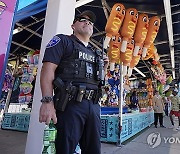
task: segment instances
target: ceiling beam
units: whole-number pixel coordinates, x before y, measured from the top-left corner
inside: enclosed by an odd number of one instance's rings
[[[145,68],[147,66],[143,65],[145,66],[141,66],[137,67],[138,69],[141,68]]]
[[[154,45],[156,45],[167,44],[169,42],[167,41],[158,41],[160,42],[155,42]],[[180,38],[176,38],[178,39],[174,39],[174,41],[179,41],[180,39]]]
[[[176,21],[171,24],[175,24],[180,23],[180,21]]]
[[[167,41],[158,41],[160,42],[155,42],[154,45],[168,44],[167,43],[169,42]]]
[[[96,48],[101,51],[103,50],[92,41],[90,39],[90,44],[91,44]]]
[[[174,4],[176,5],[171,5],[171,8],[175,7],[179,7],[180,5],[180,4]]]
[[[171,68],[167,68],[164,70],[172,71],[172,69]],[[174,68],[177,70],[179,70],[179,68]]]
[[[39,19],[34,22],[31,22],[33,23],[26,25],[22,25],[27,28],[32,26],[40,22],[45,20],[45,18],[40,18],[42,19]],[[33,17],[32,15],[31,17]]]
[[[93,42],[101,48],[102,48],[102,44],[99,42],[92,38],[91,39],[92,43]]]
[[[32,51],[33,51],[35,50],[22,44],[18,43],[14,41],[12,41],[12,43],[18,46],[26,49]]]
[[[103,9],[106,19],[107,21],[109,17],[107,6],[108,5],[106,1],[107,0],[101,0],[102,5]]]
[[[106,32],[104,31],[100,31],[102,32],[95,33],[90,37],[94,37],[106,34]]]
[[[17,26],[21,27],[21,28],[26,30],[31,33],[41,38],[43,38],[41,37],[43,36],[38,33],[26,27],[19,23],[16,23]]]
[[[162,65],[166,65],[171,63],[167,62],[166,63],[162,63]]]
[[[22,45],[26,43],[34,34],[31,34],[26,40],[21,43]],[[21,46],[17,47],[13,52],[12,50],[12,54],[16,52]],[[38,28],[35,32],[36,32],[44,26],[44,23],[39,27]]]
[[[161,59],[159,60],[160,62],[167,61],[168,60],[169,61],[170,60],[170,57],[168,59],[167,58]],[[169,55],[170,56],[170,55]]]

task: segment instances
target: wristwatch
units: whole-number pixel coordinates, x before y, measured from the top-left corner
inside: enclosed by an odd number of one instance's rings
[[[49,103],[53,101],[53,96],[43,96],[41,100],[42,103]]]

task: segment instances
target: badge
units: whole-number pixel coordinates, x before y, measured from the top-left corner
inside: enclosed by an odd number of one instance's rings
[[[54,36],[47,45],[46,48],[49,48],[54,46],[58,44],[59,43],[61,39],[57,36]]]

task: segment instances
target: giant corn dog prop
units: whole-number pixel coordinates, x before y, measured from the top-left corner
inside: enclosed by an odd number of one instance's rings
[[[124,5],[120,4],[121,3],[116,3],[112,8],[110,15],[106,24],[105,30],[106,34],[106,38],[105,38],[103,46],[105,50],[106,49],[110,41],[111,37],[117,35],[122,24],[125,14],[125,9]]]
[[[152,43],[149,48],[148,47],[147,53],[145,57],[142,57],[142,60],[147,60],[151,58],[153,58],[154,54],[157,53],[157,49],[156,48],[154,45],[154,43]]]
[[[140,49],[142,49],[140,46],[139,51],[137,56],[133,56],[128,69],[128,76],[130,77],[132,75],[132,71],[134,67],[138,64],[141,57],[142,50]]]
[[[153,45],[155,44],[153,42],[148,49],[147,51],[148,51],[146,55],[147,56],[141,59],[143,60],[147,60],[151,58],[157,63],[158,62],[160,58],[157,52],[157,48]],[[153,61],[153,63],[154,63],[154,62]]]
[[[137,10],[134,8],[130,8],[126,10],[126,13],[123,23],[121,30],[121,35],[123,39],[121,47],[121,52],[125,52],[127,47],[127,43],[129,39],[131,39],[134,34],[136,25],[137,24],[138,14]]]
[[[154,41],[157,35],[159,28],[160,24],[160,20],[158,16],[153,16],[155,17],[150,18],[149,24],[148,31],[146,38],[144,42],[143,52],[142,53],[142,57],[146,57],[146,54],[147,50]]]
[[[114,71],[114,69],[115,63],[119,63],[120,59],[120,53],[121,39],[120,35],[119,34],[117,35],[112,37],[110,42],[110,46],[108,51],[108,55],[110,63],[110,71]]]
[[[123,76],[127,75],[127,65],[128,67],[132,59],[132,56],[134,48],[134,40],[130,39],[128,42],[126,52],[121,52],[120,58],[121,56],[121,62],[123,62]]]
[[[140,14],[138,17],[137,25],[135,31],[134,38],[135,42],[135,46],[133,54],[135,56],[137,56],[139,51],[140,46],[142,46],[146,38],[147,33],[148,29],[149,19],[148,20],[148,15],[144,14]]]

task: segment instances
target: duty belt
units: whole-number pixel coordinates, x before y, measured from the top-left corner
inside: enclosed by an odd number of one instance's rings
[[[96,101],[98,94],[98,90],[90,89],[92,90],[86,89],[86,86],[75,86],[75,90],[73,95],[75,100],[79,102],[81,102],[83,98],[84,99],[89,100]]]
[[[84,97],[82,98],[89,100],[93,100],[95,97],[97,93],[97,90],[85,90]]]

